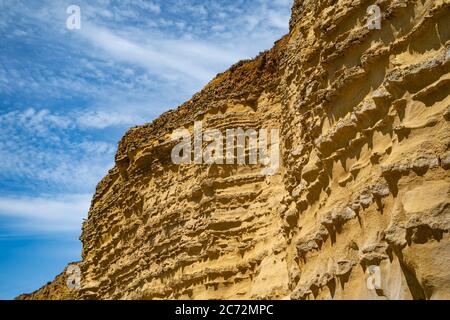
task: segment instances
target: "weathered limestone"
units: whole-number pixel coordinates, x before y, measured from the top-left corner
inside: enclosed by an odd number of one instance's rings
[[[297,0],[294,4],[289,34],[275,44],[274,48],[252,60],[239,63],[210,82],[203,90],[177,109],[164,114],[152,123],[131,129],[120,142],[115,166],[99,184],[82,234],[83,260],[77,264],[82,270],[81,290],[68,290],[65,286],[65,273],[58,276],[55,281],[30,295],[20,296],[26,299],[154,299],[158,298],[225,299],[267,298],[276,299],[450,299],[450,254],[449,95],[450,47],[449,2],[442,0],[377,1],[383,15],[382,29],[369,30],[366,26],[366,8],[375,1],[359,0]],[[170,158],[171,147],[170,134],[178,128],[192,129],[194,121],[202,121],[207,128],[281,128],[281,170],[274,176],[261,175],[260,165],[174,165]],[[381,276],[381,288],[372,291],[367,285],[367,269],[378,266]]]

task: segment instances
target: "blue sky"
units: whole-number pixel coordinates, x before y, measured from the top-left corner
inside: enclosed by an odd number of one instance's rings
[[[270,48],[274,42],[287,32],[292,0],[100,0],[96,1],[32,0],[0,0],[0,299],[10,299],[21,293],[30,292],[51,280],[70,262],[80,260],[81,246],[79,239],[82,219],[86,216],[96,183],[112,168],[117,143],[127,128],[150,121],[165,111],[174,108],[189,98],[217,74],[239,60],[256,56],[259,52]],[[81,30],[66,29],[67,7],[74,4],[81,8]]]

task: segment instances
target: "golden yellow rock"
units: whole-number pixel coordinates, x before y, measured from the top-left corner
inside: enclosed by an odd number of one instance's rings
[[[166,113],[152,123],[129,130],[120,143],[115,166],[99,184],[82,234],[83,260],[77,264],[81,270],[81,289],[67,289],[67,274],[63,273],[50,284],[21,299],[406,299],[450,299],[450,189],[449,162],[450,49],[449,2],[441,0],[376,1],[382,14],[381,29],[368,28],[367,8],[373,1],[353,1],[297,0],[294,4],[289,33],[270,50],[249,61],[240,62],[210,82],[203,90],[177,109]],[[281,167],[276,175],[262,175],[260,165],[174,165],[171,160],[170,134],[179,127],[192,130],[195,121],[202,121],[204,128],[281,128]]]

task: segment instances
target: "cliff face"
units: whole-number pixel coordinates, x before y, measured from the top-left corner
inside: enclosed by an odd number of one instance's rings
[[[188,102],[149,124],[131,129],[120,142],[115,166],[99,184],[82,231],[83,261],[76,264],[81,268],[81,289],[68,289],[64,272],[50,284],[22,299],[151,299],[160,298],[223,299],[260,298],[283,299],[450,299],[450,175],[450,129],[450,51],[449,2],[445,0],[376,1],[382,13],[381,30],[366,27],[367,9],[375,1],[357,0],[297,0],[294,4],[289,33],[270,50],[249,61],[240,62],[218,76]],[[280,128],[280,168],[275,175],[261,175],[261,165],[174,164],[171,159],[171,133],[180,127],[193,131],[194,121],[202,121],[203,129],[256,128]]]

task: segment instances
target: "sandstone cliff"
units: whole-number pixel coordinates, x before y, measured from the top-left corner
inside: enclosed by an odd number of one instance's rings
[[[448,0],[377,0],[382,14],[381,29],[368,29],[366,9],[376,1],[356,0],[296,0],[293,7],[289,34],[253,60],[240,62],[210,82],[203,90],[177,109],[166,113],[152,123],[131,129],[120,142],[115,166],[99,184],[87,219],[82,227],[83,261],[78,263],[82,276],[80,289],[67,289],[65,272],[53,282],[23,299],[217,299],[271,298],[279,299],[450,299],[450,174],[450,127],[450,5]],[[194,121],[200,121],[208,128],[281,128],[281,166],[277,175],[261,175],[261,165],[176,165],[172,163],[170,133],[179,128],[192,129]],[[378,267],[381,283],[372,291],[367,285],[368,267]]]

